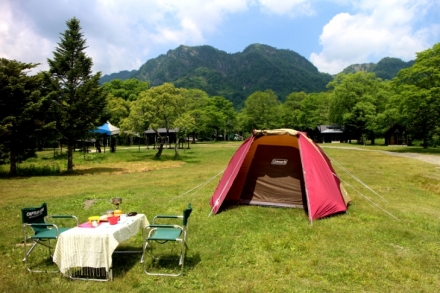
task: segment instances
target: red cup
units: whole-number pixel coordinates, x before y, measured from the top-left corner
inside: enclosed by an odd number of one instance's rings
[[[113,216],[107,218],[110,225],[114,225],[118,223],[118,221],[119,217]]]

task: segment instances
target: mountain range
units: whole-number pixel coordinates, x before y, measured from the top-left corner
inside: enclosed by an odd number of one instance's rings
[[[330,74],[322,73],[308,60],[294,51],[285,49],[278,49],[267,45],[257,44],[251,44],[241,52],[230,54],[207,45],[191,47],[182,45],[144,63],[138,70],[124,71],[103,76],[100,81],[104,83],[115,79],[123,79],[134,78],[149,82],[151,87],[167,82],[172,82],[176,87],[195,88],[203,90],[211,96],[220,95],[233,102],[235,108],[242,108],[248,96],[256,91],[273,90],[278,96],[281,101],[285,101],[286,96],[293,92],[303,91],[308,93],[325,91],[327,83],[334,78]],[[399,59],[386,57],[376,64],[372,63],[350,65],[341,72],[348,73],[356,72],[362,70],[375,73],[383,79],[392,79],[400,69],[411,66],[414,61],[406,62]]]
[[[378,77],[384,80],[389,80],[395,77],[400,70],[405,68],[410,67],[414,64],[414,60],[406,62],[398,58],[384,57],[386,58],[381,59],[377,64],[373,63],[355,64],[348,66],[341,72],[346,74],[351,73],[355,73],[359,71],[373,72]]]

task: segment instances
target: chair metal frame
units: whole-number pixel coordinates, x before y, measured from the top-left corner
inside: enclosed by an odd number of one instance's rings
[[[158,215],[154,217],[151,224],[144,228],[143,235],[146,235],[146,230],[150,229],[148,236],[144,239],[143,252],[141,260],[141,263],[143,263],[144,271],[147,275],[158,276],[171,276],[176,277],[181,275],[183,271],[184,263],[187,247],[188,218],[189,218],[192,211],[191,204],[188,204],[188,208],[183,211],[183,215]],[[148,246],[150,246],[150,253],[153,261],[159,261],[160,257],[153,254],[153,242],[160,244],[164,244],[168,242],[180,243],[180,256],[179,261],[180,271],[177,273],[161,273],[148,271],[146,267],[145,256]],[[182,219],[182,225],[172,224],[157,224],[158,219]]]
[[[30,268],[28,261],[29,256],[36,247],[39,244],[48,248],[49,257],[52,257],[50,249],[55,248],[51,245],[50,240],[56,240],[60,234],[71,228],[63,228],[59,227],[55,224],[47,222],[50,219],[72,219],[76,220],[76,226],[78,226],[78,218],[73,215],[52,215],[48,216],[47,211],[47,204],[43,203],[40,207],[32,207],[21,209],[22,215],[23,239],[24,257],[22,261],[25,263],[26,269],[30,272],[40,273],[43,272],[59,272],[59,270],[47,271],[49,270],[34,270]],[[31,247],[27,249],[28,240],[31,240],[33,243]]]

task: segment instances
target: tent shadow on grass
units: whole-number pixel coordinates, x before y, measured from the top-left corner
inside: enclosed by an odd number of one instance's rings
[[[235,202],[225,201],[219,210],[219,213],[228,211],[229,210],[234,210],[234,209],[246,207],[250,208],[253,207],[248,204],[244,203],[239,203]],[[287,207],[270,205],[254,205],[257,206],[265,208],[274,208],[283,209]],[[304,207],[302,208],[297,208],[300,209],[305,213],[303,214],[308,215],[307,209]]]

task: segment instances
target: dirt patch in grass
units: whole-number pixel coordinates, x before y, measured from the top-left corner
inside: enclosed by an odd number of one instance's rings
[[[384,151],[371,149],[367,149],[359,147],[349,147],[341,146],[343,147],[335,146],[325,146],[321,145],[322,148],[332,148],[347,149],[363,151],[378,152],[387,154],[393,156],[397,156],[410,158],[415,159],[429,163],[433,164],[440,165],[440,156],[436,155],[427,154],[415,153],[407,152],[405,153],[401,151],[400,152],[388,151]]]
[[[85,201],[84,204],[84,209],[87,210],[98,200],[95,199],[89,199]]]
[[[75,166],[75,174],[83,175],[106,174],[122,174],[135,173],[146,172],[154,170],[172,168],[177,168],[186,163],[182,161],[167,161],[165,162],[159,161],[157,162],[121,162],[117,164],[112,163],[108,164],[90,165],[81,165]]]

